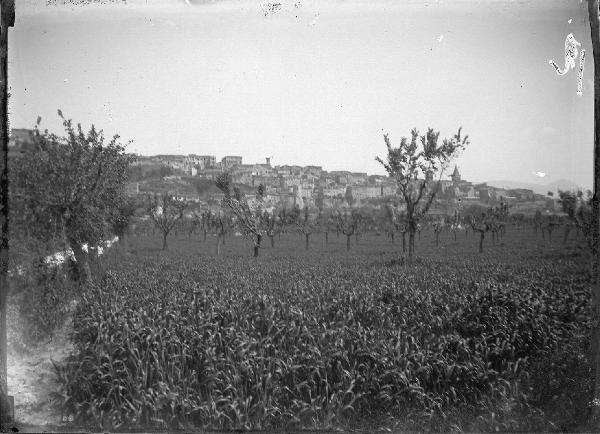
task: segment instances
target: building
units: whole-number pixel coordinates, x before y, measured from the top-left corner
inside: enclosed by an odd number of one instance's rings
[[[371,199],[374,198],[381,197],[383,192],[381,186],[373,185],[356,185],[352,187],[352,194],[354,199],[359,200]]]
[[[201,156],[197,156],[197,159],[202,168],[211,168],[215,166],[216,166],[216,157],[212,155],[199,155]]]
[[[226,169],[241,165],[242,165],[242,157],[240,156],[226,156],[222,158],[221,163],[223,169]]]
[[[450,174],[450,178],[451,178],[453,183],[459,183],[461,180],[461,176],[456,165],[453,172],[451,176]]]

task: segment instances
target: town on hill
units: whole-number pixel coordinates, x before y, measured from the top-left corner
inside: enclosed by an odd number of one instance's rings
[[[328,208],[343,205],[379,205],[395,197],[397,183],[387,176],[347,171],[326,171],[322,166],[272,165],[268,156],[263,163],[246,164],[241,156],[224,156],[219,160],[213,155],[191,155],[164,155],[148,156],[138,155],[132,169],[129,188],[132,194],[144,194],[162,191],[171,191],[188,201],[209,205],[219,203],[224,194],[213,185],[218,175],[226,171],[230,173],[233,182],[250,196],[260,183],[266,187],[265,203],[275,206],[321,207]],[[556,198],[535,193],[532,189],[520,188],[507,189],[491,186],[486,183],[475,183],[462,179],[459,169],[455,164],[452,172],[444,179],[440,179],[433,211],[437,209],[442,211],[472,204],[490,206],[503,202],[509,204],[514,211],[531,212],[538,210],[558,211],[560,207]]]
[[[332,208],[343,205],[365,206],[370,205],[378,207],[396,196],[397,183],[386,175],[372,175],[362,172],[324,170],[322,166],[272,165],[268,156],[263,163],[247,164],[241,156],[224,155],[219,161],[214,155],[171,155],[167,154],[148,156],[135,154],[136,159],[130,169],[128,193],[135,196],[153,194],[168,191],[176,196],[204,208],[219,205],[224,195],[216,186],[214,182],[219,174],[228,171],[233,182],[248,196],[253,195],[257,185],[265,185],[265,201],[267,206]],[[455,165],[452,172],[440,180],[432,213],[445,213],[458,207],[472,205],[493,206],[503,202],[509,204],[512,212],[532,213],[538,210],[560,211],[560,204],[554,195],[543,195],[526,188],[501,188],[482,183],[475,183],[462,179],[459,168]],[[10,147],[13,152],[30,142],[33,131],[28,129],[12,129]]]

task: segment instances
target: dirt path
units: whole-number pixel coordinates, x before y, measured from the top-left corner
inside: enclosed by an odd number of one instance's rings
[[[32,346],[25,346],[19,338],[20,330],[18,330],[20,323],[16,307],[9,302],[9,316],[8,381],[8,390],[10,395],[14,396],[16,426],[25,425],[31,425],[42,427],[47,425],[54,426],[62,425],[60,410],[56,409],[53,405],[52,393],[59,391],[52,361],[62,361],[72,349],[72,345],[68,337],[72,327],[71,313],[61,328],[56,331],[51,340]]]

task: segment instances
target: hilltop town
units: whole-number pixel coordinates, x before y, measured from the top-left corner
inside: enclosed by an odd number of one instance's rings
[[[169,191],[187,201],[197,203],[201,206],[218,205],[224,194],[215,186],[214,181],[218,175],[226,171],[243,192],[251,196],[260,183],[266,187],[266,202],[272,206],[331,207],[349,203],[356,206],[371,205],[377,206],[393,198],[397,188],[395,182],[387,176],[347,171],[327,171],[322,166],[272,165],[269,157],[262,163],[247,164],[241,156],[226,155],[219,160],[213,155],[165,155],[150,156],[135,155],[136,159],[130,170],[128,190],[131,195],[143,195]],[[442,211],[472,204],[490,206],[502,201],[510,204],[513,211],[530,212],[537,209],[557,211],[561,208],[555,197],[537,194],[532,189],[520,188],[509,189],[496,187],[483,183],[474,183],[462,178],[459,168],[456,164],[448,175],[443,174],[433,208]],[[11,134],[11,148],[13,152],[31,140],[32,131],[28,129],[12,129]]]
[[[272,205],[320,207],[334,207],[341,204],[377,205],[392,198],[396,191],[396,183],[387,176],[347,171],[327,171],[322,166],[272,165],[269,157],[262,163],[246,164],[241,156],[224,156],[219,160],[213,155],[165,155],[147,156],[137,155],[133,170],[131,193],[140,194],[167,189],[189,201],[211,204],[220,201],[224,195],[213,186],[216,176],[226,171],[230,173],[233,182],[239,185],[248,194],[252,194],[255,187],[262,183],[266,188],[266,201]],[[477,204],[490,205],[503,201],[511,204],[514,210],[540,209],[559,210],[556,199],[536,193],[532,190],[523,188],[505,189],[490,186],[485,183],[475,183],[462,179],[459,168],[455,165],[449,175],[441,178],[435,208],[445,209],[459,205]],[[429,180],[433,182],[433,174],[428,174]],[[162,184],[155,181],[158,176],[162,180]]]

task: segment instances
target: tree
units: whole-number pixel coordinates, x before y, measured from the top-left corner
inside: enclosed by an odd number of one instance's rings
[[[357,233],[359,225],[361,221],[361,217],[360,213],[356,210],[349,210],[339,211],[338,209],[337,216],[337,224],[338,230],[346,236],[347,240],[347,251],[350,251],[351,243],[351,237]]]
[[[178,222],[183,218],[183,215],[186,205],[184,201],[176,199],[170,192],[165,192],[161,195],[156,194],[148,197],[148,204],[147,211],[155,225],[161,233],[163,238],[162,246],[162,250],[167,250],[167,238],[169,234]]]
[[[275,244],[274,240],[275,236],[280,234],[283,228],[284,221],[285,215],[285,211],[283,208],[278,214],[265,212],[263,219],[263,225],[264,223],[266,233],[270,240],[271,248],[274,248]]]
[[[310,237],[316,227],[317,223],[310,215],[308,207],[305,207],[299,219],[296,223],[298,229],[300,233],[304,235],[305,241],[305,246],[306,250],[309,250],[309,245]]]
[[[350,186],[349,185],[346,189],[345,196],[344,196],[348,206],[352,207],[355,202],[355,199],[353,195],[352,187]]]
[[[320,211],[318,218],[318,225],[323,233],[324,238],[323,239],[324,245],[328,245],[329,241],[329,232],[335,228],[336,224],[335,220],[333,216],[330,212]]]
[[[438,191],[441,177],[449,162],[462,149],[468,145],[468,136],[461,137],[461,127],[451,139],[444,139],[441,145],[438,145],[439,133],[430,128],[423,136],[415,128],[411,132],[411,140],[403,136],[398,147],[393,146],[387,134],[383,134],[388,153],[386,161],[376,156],[376,161],[383,165],[390,177],[396,181],[401,198],[406,206],[406,217],[409,235],[409,261],[412,261],[414,253],[414,237],[419,221],[428,211]],[[440,174],[437,183],[430,175]]]
[[[245,235],[252,238],[254,245],[254,257],[258,257],[261,246],[262,239],[266,233],[263,222],[264,216],[264,199],[265,187],[261,183],[257,188],[255,199],[252,203],[248,202],[238,187],[233,187],[229,173],[223,173],[217,177],[216,185],[225,195],[222,202],[222,206],[231,209]]]
[[[233,228],[234,222],[230,215],[221,209],[216,212],[209,212],[205,215],[206,221],[206,228],[212,232],[216,237],[216,255],[220,257],[221,245],[225,245],[225,235]]]
[[[65,119],[59,109],[66,135],[62,137],[38,129],[40,117],[34,131],[32,146],[27,148],[15,160],[14,174],[13,205],[20,219],[19,223],[29,228],[29,234],[43,241],[48,241],[57,236],[63,239],[73,251],[79,272],[83,280],[91,279],[91,274],[85,244],[91,247],[98,245],[110,230],[110,222],[115,223],[120,219],[129,219],[119,214],[126,208],[125,187],[128,169],[134,158],[125,153],[125,147],[118,142],[119,136],[115,135],[107,144],[102,132],[92,126],[86,134],[80,124],[75,128],[70,120]],[[113,225],[113,230],[122,227]]]

